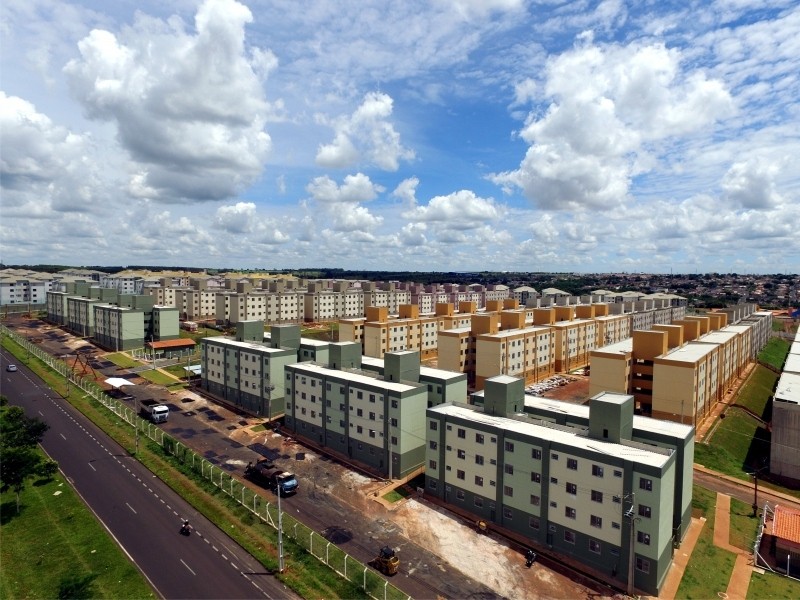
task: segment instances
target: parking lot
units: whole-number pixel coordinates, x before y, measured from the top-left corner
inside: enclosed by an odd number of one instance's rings
[[[426,582],[433,596],[456,598],[583,598],[614,595],[607,588],[585,581],[565,568],[548,568],[547,561],[538,562],[529,569],[525,568],[524,549],[491,533],[481,533],[472,523],[465,521],[413,494],[392,505],[380,499],[388,491],[387,482],[357,471],[272,430],[261,427],[263,420],[240,413],[192,390],[172,390],[150,383],[132,370],[118,368],[105,358],[106,353],[85,340],[34,319],[19,319],[6,324],[53,355],[61,357],[76,369],[93,369],[100,382],[107,377],[124,378],[132,383],[113,393],[128,398],[127,402],[156,398],[170,407],[170,419],[162,428],[210,461],[235,475],[242,475],[247,463],[262,457],[269,458],[282,468],[294,472],[300,483],[300,493],[287,499],[283,508],[364,562],[383,545],[390,544],[401,556],[401,569],[391,582],[401,587],[403,576]]]

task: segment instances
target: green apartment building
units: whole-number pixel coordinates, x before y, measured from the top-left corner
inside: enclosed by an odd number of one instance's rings
[[[691,497],[691,470],[683,470],[679,481],[676,449],[635,440],[632,396],[602,394],[591,401],[588,423],[567,425],[526,414],[523,380],[503,375],[486,380],[483,407],[450,403],[427,409],[426,493],[439,499],[457,512],[495,525],[528,544],[582,563],[587,570],[625,588],[632,573],[634,589],[657,596],[672,560],[675,537],[675,493],[678,488]]]

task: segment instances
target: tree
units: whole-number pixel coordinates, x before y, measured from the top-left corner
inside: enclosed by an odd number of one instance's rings
[[[36,449],[49,425],[37,418],[27,417],[21,407],[7,405],[3,402],[0,406],[0,490],[5,491],[10,489],[15,492],[17,512],[19,514],[20,495],[27,479],[33,476],[51,477],[57,470],[57,463],[43,456]]]

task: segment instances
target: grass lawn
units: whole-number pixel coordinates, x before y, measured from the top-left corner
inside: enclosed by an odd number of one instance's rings
[[[759,520],[753,517],[751,504],[733,498],[731,499],[730,522],[730,528],[729,543],[732,545],[747,551],[752,551],[754,542],[758,531]]]
[[[0,532],[2,539],[0,554],[3,567],[0,571],[0,598],[57,598],[61,581],[70,575],[93,576],[91,598],[156,598],[155,594],[143,577],[62,477],[59,472],[53,479],[40,481],[30,480],[21,494],[21,512],[16,515],[15,496],[11,491],[0,496]]]
[[[154,369],[142,371],[137,373],[137,375],[153,383],[167,387],[169,387],[177,383],[173,377]]]
[[[763,574],[753,573],[748,590],[747,598],[754,600],[780,599],[789,600],[795,600],[800,597],[800,582],[772,573],[766,572]]]
[[[108,360],[116,365],[120,367],[127,368],[131,368],[135,367],[142,366],[143,363],[139,361],[133,359],[129,356],[120,352],[104,355],[104,359]]]
[[[758,359],[778,369],[782,369],[783,365],[791,344],[785,339],[772,337],[758,355]]]
[[[725,593],[728,585],[735,561],[735,554],[714,546],[713,541],[713,534],[715,517],[716,493],[696,485],[693,489],[693,513],[700,512],[707,520],[701,532],[686,569],[675,598],[688,599],[706,600],[719,597],[718,593]]]
[[[401,487],[391,491],[384,495],[383,498],[388,501],[393,503],[398,501],[409,496],[406,490]]]
[[[779,377],[776,373],[762,366],[757,365],[748,381],[742,388],[736,400],[736,404],[740,404],[747,407],[766,421],[771,420],[771,408],[769,408],[769,399],[776,383]]]

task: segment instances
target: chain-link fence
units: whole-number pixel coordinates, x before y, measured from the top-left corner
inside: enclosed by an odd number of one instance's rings
[[[248,487],[218,466],[199,456],[189,447],[178,441],[150,422],[142,418],[128,406],[108,395],[96,382],[75,374],[67,363],[48,354],[22,336],[0,325],[0,332],[18,344],[30,355],[34,356],[65,378],[68,387],[74,385],[138,431],[142,435],[156,443],[199,477],[213,484],[265,523],[278,530],[279,512],[277,504],[267,501],[264,496]],[[369,596],[378,600],[400,600],[411,598],[377,573],[289,514],[283,512],[280,516],[282,533],[345,579],[362,587]]]

